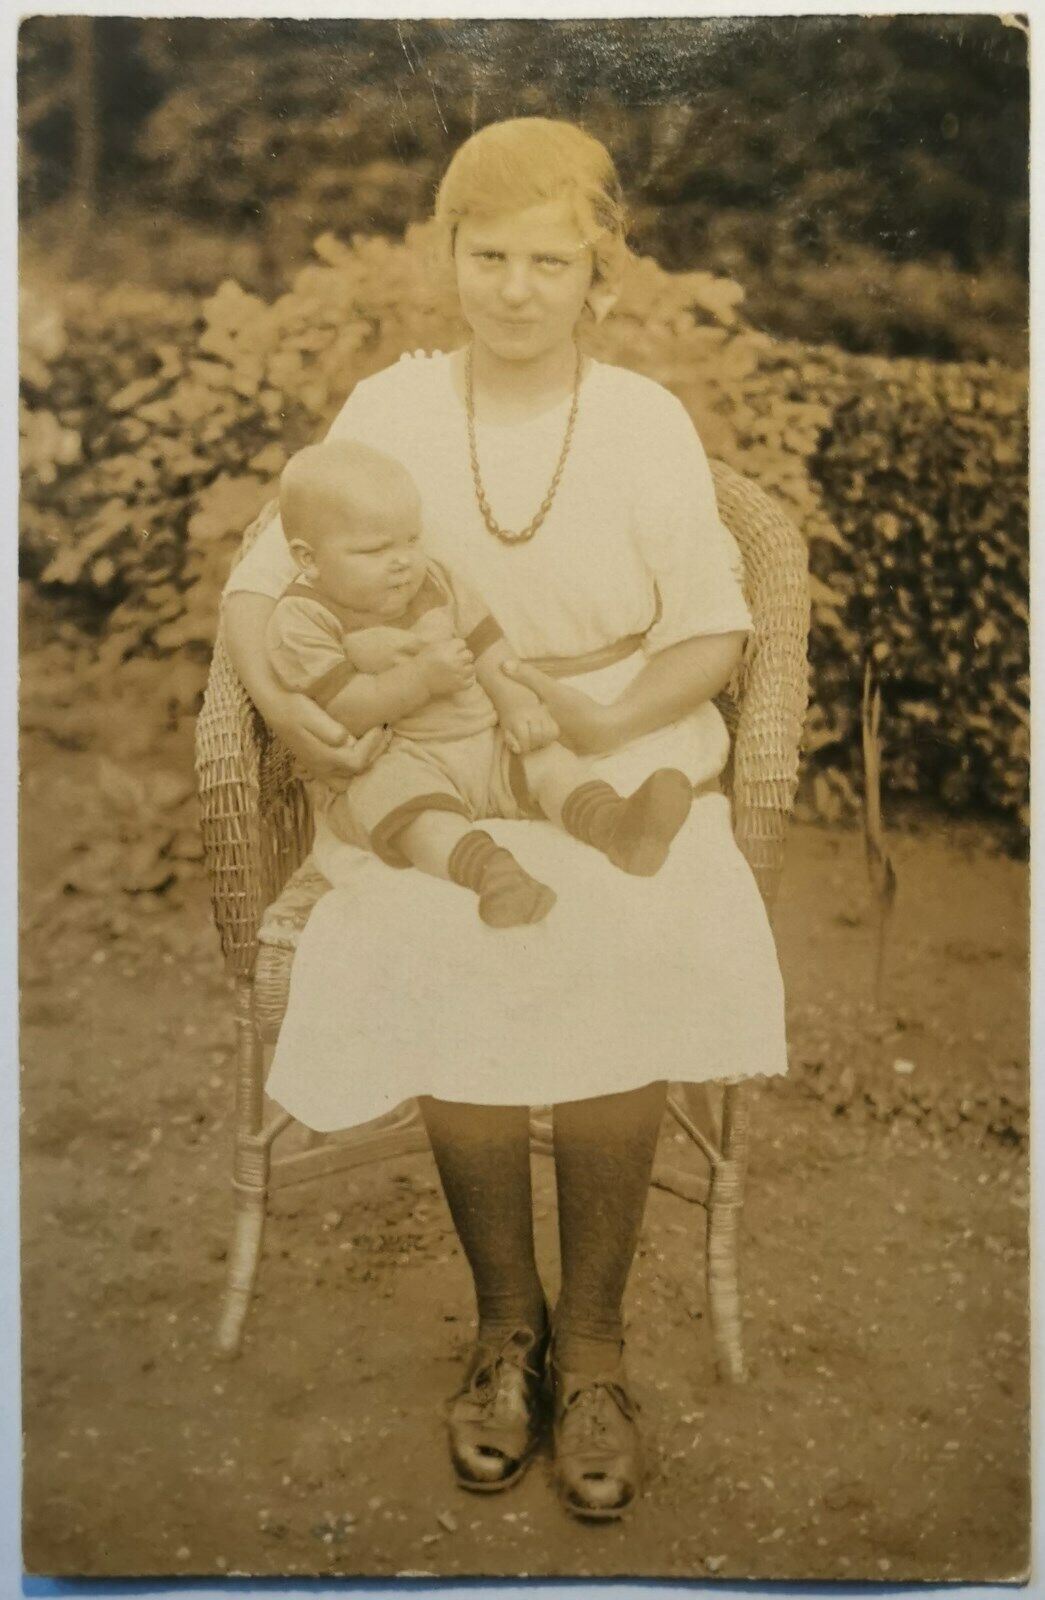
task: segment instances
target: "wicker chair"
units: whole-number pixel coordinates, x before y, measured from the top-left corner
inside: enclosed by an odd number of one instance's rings
[[[237,1354],[259,1263],[268,1190],[429,1148],[415,1102],[343,1136],[305,1135],[304,1147],[276,1156],[272,1146],[294,1121],[286,1112],[264,1119],[262,1046],[275,1040],[285,1010],[295,944],[313,905],[331,887],[307,859],[313,830],[308,800],[289,753],[266,729],[233,669],[219,633],[197,730],[196,759],[204,845],[221,945],[229,972],[235,976],[238,1041],[233,1175],[234,1217],[225,1294],[216,1340],[219,1355]],[[732,800],[735,834],[769,907],[779,879],[787,824],[797,781],[799,739],[807,700],[808,581],[805,542],[760,489],[721,462],[712,464],[720,513],[740,545],[755,632],[744,661],[719,703],[734,739],[726,780]],[[707,1176],[657,1166],[653,1181],[705,1206],[707,1294],[719,1376],[738,1382],[744,1377],[737,1255],[748,1140],[751,1084],[725,1085],[719,1117],[709,1117],[701,1094],[677,1085],[669,1096],[669,1112],[707,1160]],[[532,1148],[550,1154],[551,1140],[547,1118],[537,1112],[532,1123]],[[273,510],[270,503],[243,536],[242,555]]]

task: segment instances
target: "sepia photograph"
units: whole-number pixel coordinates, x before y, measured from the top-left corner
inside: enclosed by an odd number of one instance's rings
[[[20,1246],[23,1566],[35,1578],[490,1578],[1026,1584],[1030,1561],[1029,1053],[1030,625],[1028,490],[1030,19],[1022,13],[888,13],[410,19],[34,14],[18,24]]]

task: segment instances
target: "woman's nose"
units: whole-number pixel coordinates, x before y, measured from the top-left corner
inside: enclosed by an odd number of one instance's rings
[[[504,301],[515,306],[527,300],[530,293],[529,273],[527,264],[521,263],[509,263],[506,267],[501,286],[501,294]]]

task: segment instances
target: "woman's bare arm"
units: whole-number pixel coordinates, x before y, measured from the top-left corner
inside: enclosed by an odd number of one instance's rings
[[[653,655],[616,702],[603,706],[579,689],[555,679],[522,662],[506,663],[501,670],[539,695],[558,724],[563,741],[582,754],[601,754],[676,720],[718,694],[726,686],[741,657],[746,634],[737,632],[686,639]]]
[[[609,707],[611,732],[615,735],[611,748],[673,722],[720,693],[729,681],[742,656],[746,634],[739,631],[725,634],[704,636],[682,641],[653,655],[614,705]]]
[[[310,774],[336,787],[367,767],[388,743],[388,733],[377,727],[360,739],[354,739],[343,726],[306,695],[287,691],[278,681],[269,662],[265,646],[266,628],[276,602],[267,596],[239,590],[225,597],[223,625],[228,652],[238,676],[265,722],[288,747]]]

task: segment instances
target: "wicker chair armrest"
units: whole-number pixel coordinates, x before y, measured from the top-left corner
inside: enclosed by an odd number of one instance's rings
[[[311,806],[289,752],[268,730],[238,678],[219,630],[203,704],[196,726],[196,771],[205,862],[209,873],[214,914],[226,963],[235,976],[251,976],[256,960],[258,931],[262,914],[307,853],[312,835]]]
[[[759,487],[720,462],[712,467],[720,513],[739,544],[744,562],[744,586],[755,629],[728,698],[733,700],[735,734],[731,765],[734,830],[767,905],[773,902],[782,866],[786,831],[797,785],[801,734],[808,701],[808,647],[809,617],[808,552],[800,533]]]
[[[311,812],[305,788],[295,771],[291,755],[269,731],[238,678],[219,627],[206,693],[196,729],[196,769],[205,860],[210,875],[214,913],[227,966],[238,976],[251,976],[255,966],[259,925],[263,913],[308,851],[312,830]],[[232,566],[238,563],[278,512],[278,499],[270,497],[244,533]]]

